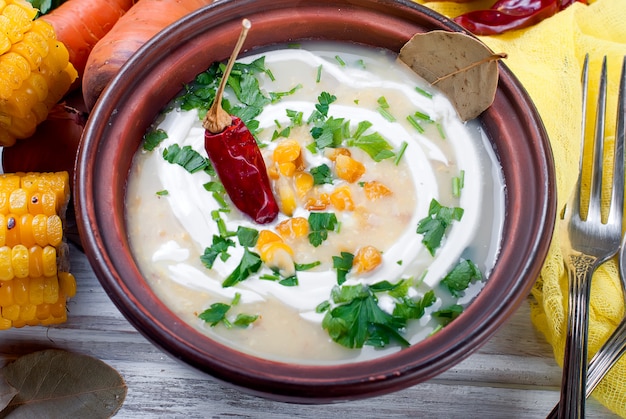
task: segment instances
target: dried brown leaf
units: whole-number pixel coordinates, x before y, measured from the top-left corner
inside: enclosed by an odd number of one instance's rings
[[[442,31],[432,31],[414,35],[403,47],[400,52],[399,59],[405,63],[427,81],[441,90],[451,101],[461,119],[465,121],[472,119],[478,116],[492,104],[495,97],[499,75],[497,61],[507,56],[503,54],[495,54],[483,43],[479,40],[463,33]]]
[[[122,405],[126,395],[127,387],[122,377],[112,368],[100,360],[87,356],[54,349],[37,352],[23,356],[4,367],[1,371],[8,383],[19,391],[0,413],[0,417],[18,417],[22,418],[49,417],[74,417],[107,418],[113,416]]]
[[[11,401],[18,392],[18,390],[7,382],[2,373],[2,370],[0,370],[0,416],[2,411]]]

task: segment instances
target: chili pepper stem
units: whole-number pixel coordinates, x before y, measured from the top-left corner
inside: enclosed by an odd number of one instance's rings
[[[222,108],[221,104],[224,90],[236,59],[242,47],[248,32],[251,27],[251,22],[247,19],[242,19],[242,28],[237,42],[228,62],[216,94],[215,99],[211,107],[208,111],[203,120],[203,126],[205,129],[213,134],[219,133],[232,124],[232,117]]]

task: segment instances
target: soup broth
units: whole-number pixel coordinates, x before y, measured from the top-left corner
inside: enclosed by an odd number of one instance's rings
[[[240,59],[240,88],[264,97],[249,99],[263,104],[250,123],[260,146],[281,212],[275,221],[261,226],[233,207],[210,168],[193,172],[165,156],[183,152],[206,159],[202,121],[209,99],[199,107],[190,107],[189,92],[214,75],[210,69],[166,108],[145,137],[151,145],[136,152],[127,187],[126,213],[129,238],[135,260],[155,293],[183,320],[215,340],[260,357],[288,362],[325,364],[357,361],[396,352],[435,333],[463,310],[483,287],[497,258],[503,221],[505,189],[498,161],[478,122],[462,123],[447,98],[408,69],[389,51],[345,44],[312,42],[266,51]],[[366,330],[347,329],[354,313],[368,306],[380,320],[362,320]],[[244,115],[253,105],[242,103],[231,88],[225,94],[229,111]],[[348,289],[361,294],[347,301]],[[233,286],[223,284],[237,274]]]

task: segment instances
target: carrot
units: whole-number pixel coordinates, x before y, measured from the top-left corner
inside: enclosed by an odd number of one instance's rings
[[[88,109],[92,108],[99,96],[106,86],[132,54],[161,30],[178,19],[212,2],[212,0],[141,0],[135,4],[95,46],[87,61],[82,83],[83,96]]]
[[[42,16],[39,18],[46,21],[54,27],[57,39],[63,43],[68,50],[71,62],[80,76],[83,74],[87,59],[91,51],[96,44],[114,25],[121,16],[134,4],[136,0],[68,0],[48,14]]]

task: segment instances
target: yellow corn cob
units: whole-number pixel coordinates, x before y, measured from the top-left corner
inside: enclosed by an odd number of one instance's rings
[[[63,43],[57,41],[54,29],[49,23],[35,18],[37,11],[30,3],[22,0],[0,0],[0,146],[10,146],[18,139],[28,138],[33,134],[37,125],[46,119],[50,110],[68,91],[73,81],[77,78],[78,74],[69,60],[69,54]]]
[[[66,257],[67,247],[63,239],[63,219],[69,199],[69,176],[67,172],[57,173],[21,173],[0,175],[0,330],[29,325],[48,325],[61,323],[67,320],[66,307],[66,300],[76,294],[76,280],[68,270]]]

